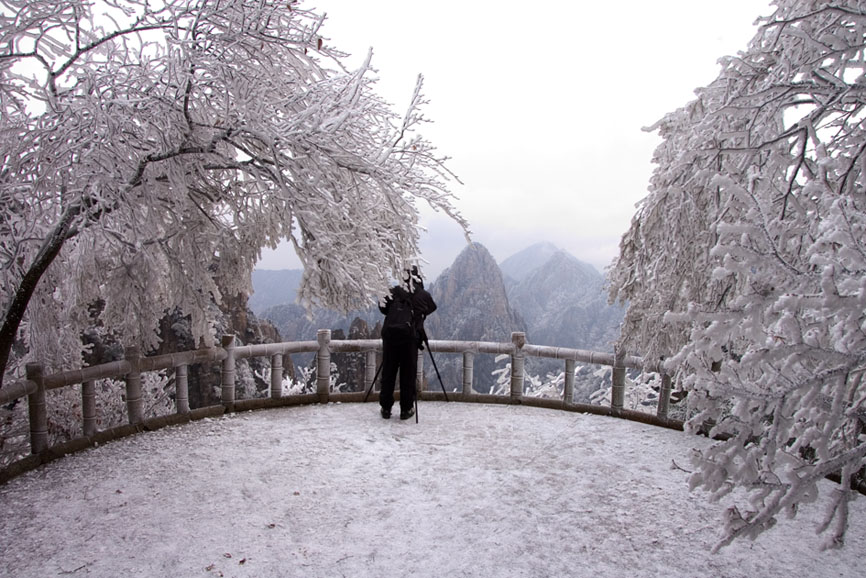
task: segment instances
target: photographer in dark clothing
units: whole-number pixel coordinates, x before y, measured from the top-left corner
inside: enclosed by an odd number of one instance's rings
[[[417,267],[413,267],[406,280],[406,287],[394,286],[379,309],[386,316],[382,330],[383,350],[382,373],[380,398],[381,416],[389,420],[394,402],[394,393],[398,369],[400,377],[400,420],[407,420],[415,414],[414,405],[416,393],[416,375],[418,351],[423,348],[424,334],[424,321],[428,315],[436,310],[436,305],[430,293],[424,289],[423,280],[418,272]]]

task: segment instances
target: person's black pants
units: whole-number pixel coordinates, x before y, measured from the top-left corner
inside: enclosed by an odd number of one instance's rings
[[[381,407],[390,410],[394,403],[394,393],[398,368],[400,377],[400,404],[401,412],[407,412],[413,407],[416,393],[416,377],[418,349],[414,339],[393,339],[383,338],[383,360],[380,399]]]

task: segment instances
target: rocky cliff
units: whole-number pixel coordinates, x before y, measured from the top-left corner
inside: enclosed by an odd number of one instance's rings
[[[532,269],[521,271],[520,280],[508,283],[508,298],[513,308],[519,312],[527,323],[528,340],[533,344],[557,346],[604,351],[612,351],[612,344],[616,339],[623,314],[621,307],[608,305],[603,276],[592,266],[563,251],[557,250],[544,259],[525,260],[526,263],[536,263]],[[526,253],[534,253],[530,247]]]
[[[467,246],[458,256],[452,266],[445,270],[428,289],[439,307],[426,322],[429,339],[506,342],[511,342],[511,332],[526,330],[526,323],[510,306],[502,274],[494,259],[482,244],[474,243]],[[436,362],[447,390],[460,389],[462,382],[462,356],[437,354]],[[491,373],[496,366],[493,356],[483,355],[475,359],[475,381],[473,385],[478,392],[487,393],[492,382]],[[430,387],[438,388],[438,384],[431,383]]]
[[[224,298],[217,314],[217,335],[235,334],[238,343],[243,345],[279,342],[283,339],[274,325],[268,320],[258,318],[247,306],[247,300],[242,294],[229,298]],[[189,398],[191,408],[202,407],[219,403],[221,372],[219,364],[195,364],[188,368]],[[187,319],[176,314],[172,314],[162,318],[160,334],[162,341],[158,349],[151,354],[159,354],[196,349],[200,345],[193,342],[187,323]],[[262,358],[238,361],[238,399],[264,395],[270,384],[259,376],[269,374],[269,360]],[[293,368],[286,366],[286,374],[293,375]]]
[[[604,288],[604,277],[592,266],[549,244],[543,244],[530,247],[503,262],[502,267],[510,272],[506,282],[510,304],[527,320],[527,340],[532,344],[547,345],[610,352],[617,337],[624,312],[620,307],[608,305]],[[575,402],[589,402],[592,393],[605,385],[609,379],[608,375],[598,373],[598,367],[578,366],[575,382]],[[556,375],[564,370],[564,363],[556,360],[533,358],[526,361],[526,373],[544,378],[548,374]]]
[[[345,333],[351,331],[351,325],[359,318],[372,328],[381,321],[383,316],[376,306],[363,311],[351,312],[347,315],[334,311],[322,309],[316,309],[310,317],[304,308],[296,304],[283,304],[267,308],[261,313],[262,317],[271,321],[286,341],[302,341],[315,340],[318,329],[329,329],[333,332],[339,330]]]

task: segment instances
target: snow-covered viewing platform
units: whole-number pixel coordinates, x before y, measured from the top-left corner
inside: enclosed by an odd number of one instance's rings
[[[866,0],[685,2],[591,3],[380,3],[290,0],[25,0],[0,8],[0,124],[0,577],[509,577],[820,578],[866,575]]]
[[[714,554],[709,551],[719,538],[722,505],[709,503],[703,491],[688,492],[689,451],[711,441],[669,429],[608,417],[525,406],[421,401],[418,421],[381,420],[376,403],[331,403],[236,413],[136,435],[54,461],[0,486],[0,530],[4,574],[20,578],[56,576],[253,576],[258,577],[325,576],[667,576],[672,577],[861,576],[866,533],[863,527],[850,527],[844,550],[818,551],[823,537],[814,535],[827,496],[802,508],[796,520],[784,520],[754,542],[738,541]],[[852,519],[864,519],[866,500],[852,502]]]

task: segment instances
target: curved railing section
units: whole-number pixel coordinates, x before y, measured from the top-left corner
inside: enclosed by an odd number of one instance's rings
[[[23,472],[64,455],[131,434],[230,412],[294,405],[336,402],[359,402],[378,397],[365,395],[375,381],[377,356],[383,347],[380,339],[354,340],[331,340],[331,330],[318,330],[316,340],[237,346],[234,336],[224,336],[219,347],[153,356],[142,356],[137,348],[127,348],[123,360],[47,375],[40,364],[27,364],[26,379],[7,384],[0,392],[0,404],[6,404],[27,397],[31,454],[0,471],[0,483]],[[511,343],[433,340],[428,343],[430,352],[462,354],[462,392],[429,391],[424,384],[424,358],[420,350],[417,380],[421,399],[490,403],[520,404],[621,417],[664,427],[682,429],[682,422],[668,418],[671,381],[659,365],[636,356],[527,344],[523,333],[513,333]],[[46,391],[81,384],[82,435],[76,439],[49,447]],[[564,360],[565,380],[562,397],[558,399],[524,396],[524,363],[527,356]],[[573,402],[574,370],[577,362],[612,367],[611,404],[603,406]],[[480,394],[472,391],[474,359],[478,354],[511,355],[511,378],[509,395]],[[174,371],[176,413],[149,419],[143,417],[142,373],[164,370]],[[662,379],[656,412],[652,414],[624,409],[625,373],[628,368],[660,373]],[[122,379],[125,383],[125,395],[128,424],[98,431],[95,382],[102,379]],[[189,403],[187,373],[189,365],[213,363],[221,366],[220,404],[191,410]],[[270,394],[268,398],[236,399],[236,364],[239,360],[263,357],[270,359]],[[316,372],[316,393],[283,395],[284,360],[288,355],[315,352],[317,368],[327,368]],[[365,353],[364,381],[362,392],[332,392],[330,377],[331,354],[347,352]]]

